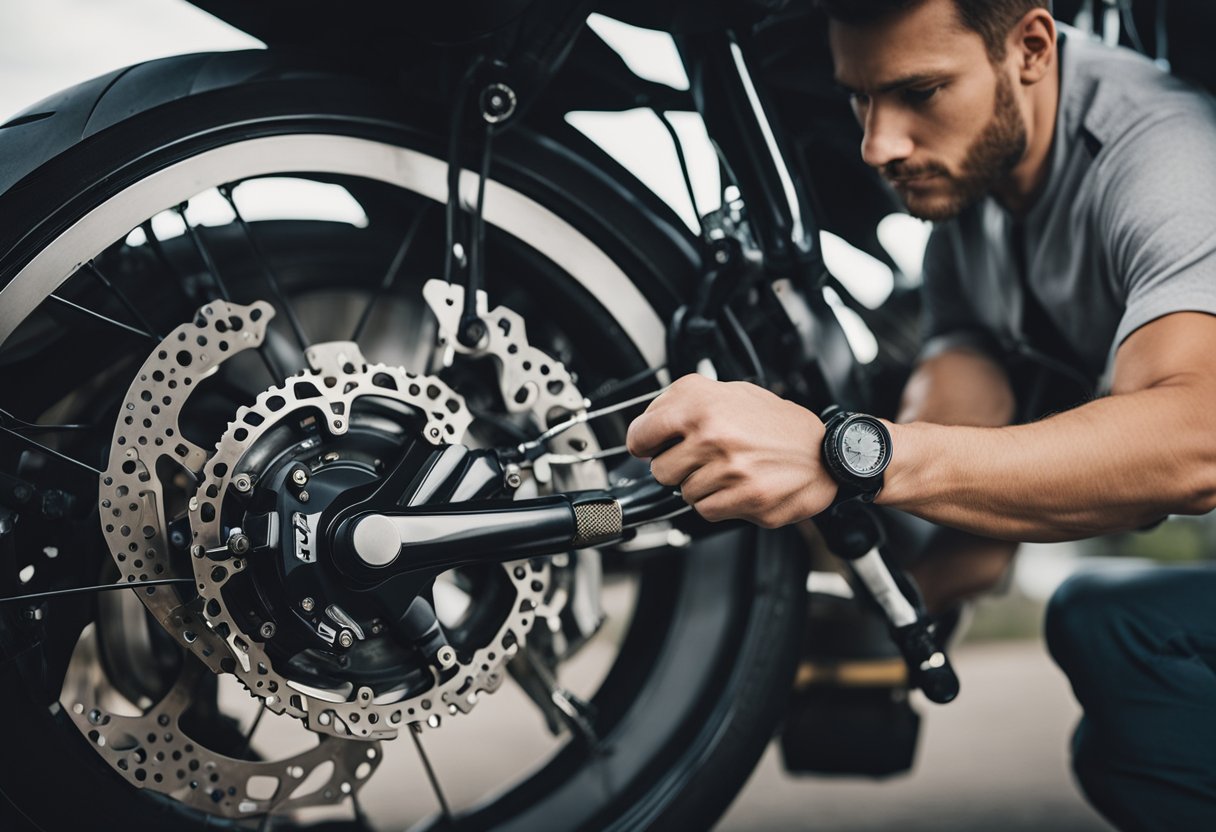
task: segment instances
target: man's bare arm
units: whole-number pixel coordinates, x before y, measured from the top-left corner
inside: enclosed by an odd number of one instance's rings
[[[892,426],[894,454],[879,501],[934,521],[993,537],[1021,540],[1061,540],[1141,527],[1169,513],[1202,514],[1216,507],[1216,377],[1211,364],[1216,351],[1216,317],[1200,313],[1175,313],[1148,324],[1129,337],[1118,351],[1112,395],[1033,424],[1004,428],[945,427],[922,422]]]
[[[955,348],[935,355],[918,364],[905,387],[897,422],[925,421],[938,424],[1001,427],[1010,424],[1015,414],[1015,399],[1007,374],[1001,366],[984,353],[968,348]],[[992,589],[1003,578],[1018,547],[1016,542],[990,538],[942,526],[934,537],[932,550],[910,568],[928,610],[937,613]]]

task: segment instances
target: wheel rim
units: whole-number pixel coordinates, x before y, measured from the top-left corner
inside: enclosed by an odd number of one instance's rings
[[[87,261],[148,216],[149,204],[158,209],[196,194],[199,182],[219,184],[237,178],[229,168],[221,177],[219,163],[242,159],[248,164],[238,165],[235,173],[252,176],[305,170],[314,171],[321,165],[307,163],[363,155],[361,163],[345,165],[326,164],[325,168],[340,167],[339,173],[400,185],[435,200],[442,198],[442,177],[446,167],[439,160],[410,149],[346,136],[309,135],[264,137],[216,148],[164,168],[101,203],[35,256],[0,293],[0,345],[53,287],[58,287],[76,272],[74,266]],[[630,338],[638,352],[654,364],[662,352],[662,324],[633,284],[590,240],[535,201],[497,182],[487,188],[487,222],[515,235],[557,265],[571,264],[565,271],[594,293]],[[275,149],[273,162],[256,153],[254,159],[231,150],[256,146],[261,155]],[[191,175],[191,161],[202,158],[211,177]],[[711,595],[717,591],[710,569],[699,573]]]

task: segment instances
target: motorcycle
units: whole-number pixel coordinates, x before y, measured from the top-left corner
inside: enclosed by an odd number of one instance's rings
[[[874,230],[898,206],[856,157],[857,125],[829,79],[821,22],[805,4],[779,0],[387,3],[196,0],[193,4],[266,42],[268,50],[177,56],[117,70],[39,102],[0,127],[0,704],[19,755],[0,777],[4,826],[62,830],[101,817],[109,828],[375,828],[358,800],[389,752],[409,735],[438,802],[417,829],[694,829],[711,827],[744,783],[785,712],[806,620],[807,546],[794,531],[705,524],[622,448],[628,422],[676,377],[690,371],[759,383],[818,411],[832,404],[887,413],[915,355],[916,286],[905,284],[877,311],[863,305],[825,268],[818,232],[828,229],[893,266]],[[716,146],[731,197],[691,230],[628,171],[569,124],[568,112],[638,109],[651,109],[681,146],[666,112],[699,111]],[[848,504],[817,522],[829,549],[852,563],[855,588],[880,615],[916,685],[939,702],[954,698],[958,679],[889,552],[921,545],[864,505]],[[511,759],[497,792],[451,804],[423,749],[493,713],[506,678],[535,706],[548,736],[528,758]],[[689,74],[689,91],[641,79],[584,23],[591,11],[673,34]],[[858,364],[825,291],[864,319],[879,341],[879,359]],[[260,216],[267,193],[289,201],[304,188],[347,212]],[[600,654],[595,682],[576,692],[566,666]],[[265,714],[292,739],[262,737]]]

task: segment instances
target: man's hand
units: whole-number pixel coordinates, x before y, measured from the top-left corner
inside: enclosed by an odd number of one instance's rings
[[[760,387],[744,382],[715,382],[696,374],[681,377],[629,426],[627,438],[628,451],[638,458],[650,458],[652,474],[661,484],[679,486],[684,499],[706,520],[744,519],[769,529],[811,517],[825,509],[836,496],[837,486],[820,461],[824,426],[815,414]]]

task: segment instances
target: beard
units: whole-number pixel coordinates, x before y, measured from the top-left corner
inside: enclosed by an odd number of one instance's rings
[[[1027,147],[1026,127],[1013,92],[1012,82],[1002,73],[998,73],[993,117],[968,149],[958,173],[954,174],[940,164],[932,163],[914,168],[901,161],[892,162],[883,169],[884,176],[893,182],[910,214],[920,219],[937,222],[954,218],[966,208],[990,192],[999,181],[1009,175],[1023,157]],[[929,178],[927,187],[918,187],[902,181]]]

